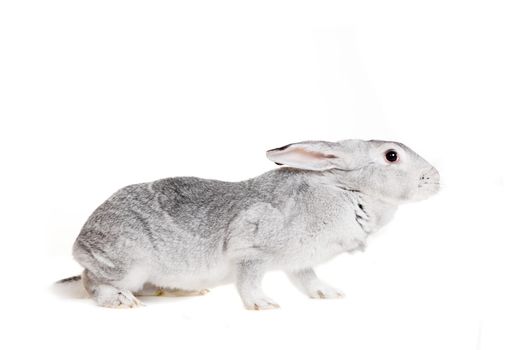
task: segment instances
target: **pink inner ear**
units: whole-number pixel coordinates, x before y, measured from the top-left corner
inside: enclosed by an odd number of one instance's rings
[[[332,159],[337,158],[335,155],[331,154],[326,154],[319,152],[306,150],[302,148],[297,148],[295,149],[289,149],[283,152],[283,154],[286,153],[293,153],[307,157],[309,157],[314,158],[319,160],[324,159]]]
[[[330,152],[330,148],[317,144],[292,144],[287,146],[267,151],[267,157],[274,162],[284,165],[301,169],[314,170],[326,170],[336,167],[335,163],[339,157],[329,152]]]
[[[269,151],[269,158],[279,165],[286,165],[298,168],[315,170],[326,169],[331,167],[329,160],[339,158],[332,154],[328,154],[314,150],[310,150],[304,147],[298,146],[293,146],[283,150]]]

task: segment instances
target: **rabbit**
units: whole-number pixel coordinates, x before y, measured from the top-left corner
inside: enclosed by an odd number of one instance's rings
[[[190,177],[167,178],[152,182],[130,185],[119,190],[97,208],[84,225],[73,246],[73,256],[84,269],[81,275],[66,279],[62,282],[81,281],[90,297],[100,306],[114,308],[130,308],[142,305],[136,295],[201,295],[214,286],[234,283],[246,309],[259,310],[278,308],[278,304],[264,293],[260,282],[267,271],[283,270],[298,289],[311,298],[341,298],[343,293],[320,280],[314,271],[314,267],[342,253],[364,249],[368,237],[389,222],[400,204],[425,199],[438,192],[440,179],[438,171],[420,156],[401,143],[386,141],[343,140],[338,142],[310,141],[294,143],[267,151],[266,157],[280,166],[255,178],[239,182],[227,182]]]

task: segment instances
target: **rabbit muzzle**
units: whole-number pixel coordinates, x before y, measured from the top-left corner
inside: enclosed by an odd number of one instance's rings
[[[417,200],[425,199],[435,194],[439,191],[440,187],[440,175],[437,169],[433,167],[424,171],[419,178],[417,196]]]

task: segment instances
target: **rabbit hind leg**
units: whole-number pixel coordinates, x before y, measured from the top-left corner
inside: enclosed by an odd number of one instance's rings
[[[100,281],[91,273],[87,270],[85,270],[82,275],[82,281],[85,288],[88,293],[99,306],[111,308],[133,308],[142,306],[142,303],[135,297],[131,291],[114,286],[109,283]]]
[[[207,294],[209,291],[208,289],[196,290],[187,290],[175,288],[170,288],[158,287],[150,283],[146,283],[142,289],[135,294],[141,296],[157,296],[176,297],[199,296]]]

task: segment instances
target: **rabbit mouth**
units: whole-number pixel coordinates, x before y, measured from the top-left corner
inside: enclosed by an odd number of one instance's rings
[[[424,182],[418,184],[417,199],[425,199],[439,192],[440,188],[440,183],[438,182]]]
[[[439,188],[440,184],[439,182],[424,182],[419,184],[418,183],[418,188],[423,188],[431,186],[434,186]]]

